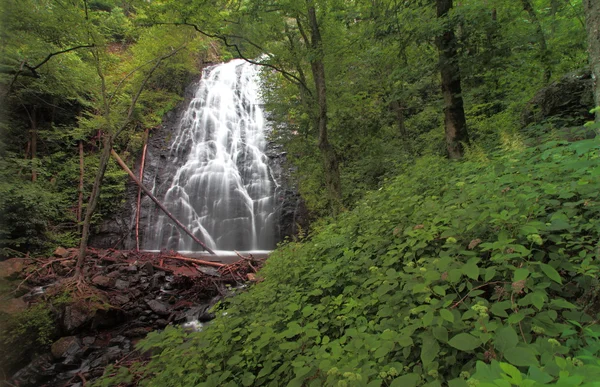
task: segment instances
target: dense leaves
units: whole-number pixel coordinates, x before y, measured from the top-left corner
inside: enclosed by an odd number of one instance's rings
[[[145,368],[146,377],[141,384],[155,386],[200,385],[204,386],[245,385],[334,385],[370,386],[391,385],[463,386],[468,385],[504,385],[503,379],[518,385],[534,385],[528,381],[595,381],[599,373],[597,329],[590,314],[596,311],[597,242],[600,229],[600,204],[597,200],[600,144],[597,139],[570,143],[553,140],[532,148],[501,150],[489,155],[485,163],[469,161],[458,164],[436,157],[421,158],[415,166],[360,202],[356,209],[341,216],[339,220],[315,232],[311,240],[279,247],[260,274],[266,280],[228,301],[216,320],[201,333],[187,334],[174,328],[150,336],[140,347],[160,352]]]

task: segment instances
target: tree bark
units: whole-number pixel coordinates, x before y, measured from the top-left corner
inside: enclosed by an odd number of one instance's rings
[[[136,211],[135,234],[136,232],[136,249],[138,252],[140,247],[139,242],[139,225],[141,205],[141,194],[142,192],[141,187],[138,186],[137,204]],[[145,132],[144,140],[144,144],[142,154],[142,158],[140,167],[139,180],[143,185],[143,178],[145,163],[145,158],[147,150],[147,146],[149,131],[148,127]]]
[[[393,100],[390,104],[390,106],[393,110],[396,116],[396,121],[398,128],[398,134],[400,137],[407,153],[410,155],[412,154],[412,147],[411,142],[406,129],[404,114],[403,112],[404,108],[400,100]]]
[[[206,251],[215,256],[215,252],[208,247],[193,234],[190,230],[171,214],[157,198],[142,184],[131,170],[127,166],[114,150],[112,148],[110,152],[117,162],[128,174],[131,178],[145,194],[149,196],[151,200],[155,202],[160,209],[179,227],[187,234],[197,243],[201,245]]]
[[[32,164],[31,177],[31,181],[34,182],[37,180],[37,173],[35,164],[35,160],[37,156],[37,139],[38,135],[37,120],[37,109],[35,105],[32,110],[31,121],[30,139],[31,149],[31,158]]]
[[[81,139],[79,142],[79,161],[80,175],[78,191],[78,197],[77,220],[77,224],[78,232],[81,232],[82,211],[83,207],[83,201],[84,179],[84,157],[83,142]]]
[[[544,83],[548,83],[551,77],[552,73],[552,67],[550,61],[550,55],[546,39],[541,24],[533,6],[530,0],[521,0],[524,9],[528,14],[531,21],[534,25],[536,30],[537,39],[539,43],[540,47],[540,59],[542,63],[544,70]]]
[[[455,34],[452,26],[448,21],[448,13],[452,7],[452,0],[436,0],[437,12],[437,17],[445,23],[445,27],[441,36],[436,39],[439,52],[439,62],[441,77],[441,86],[444,99],[445,125],[445,132],[447,151],[449,158],[454,159],[462,158],[464,151],[462,143],[469,143],[469,138],[467,128],[462,95],[460,69],[458,59]]]
[[[78,258],[75,273],[75,278],[80,279],[82,278],[83,265],[85,260],[86,252],[88,244],[89,234],[91,223],[91,219],[97,205],[100,194],[100,190],[102,181],[107,168],[110,157],[112,146],[112,136],[105,132],[103,141],[103,145],[98,167],[94,181],[93,187],[90,196],[86,210],[86,213],[82,227],[82,234]]]
[[[314,52],[310,61],[311,65],[311,71],[314,79],[317,101],[317,109],[316,124],[318,132],[318,146],[321,153],[330,205],[333,215],[336,215],[341,209],[341,185],[339,171],[339,164],[337,155],[328,138],[327,101],[325,68],[323,60],[323,54],[322,39],[313,1],[308,0],[308,21],[311,32],[311,47]]]
[[[596,107],[600,106],[600,2],[597,0],[584,0],[584,8],[586,16],[586,26],[588,41],[588,46],[589,60],[594,80],[594,98]],[[596,112],[596,122],[600,122],[600,112]]]

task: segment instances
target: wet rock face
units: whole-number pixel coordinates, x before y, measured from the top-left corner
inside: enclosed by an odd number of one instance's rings
[[[594,103],[593,96],[593,80],[589,69],[585,69],[568,74],[559,80],[540,90],[527,105],[521,116],[521,122],[524,127],[533,123],[539,123],[552,118],[557,120],[561,124],[576,126],[582,125],[588,121],[593,120],[593,116],[588,111],[593,108]]]
[[[182,166],[191,150],[191,143],[178,148],[175,162],[170,157],[174,132],[191,100],[198,85],[198,78],[186,88],[183,100],[176,109],[166,114],[160,127],[151,131],[146,155],[143,182],[154,193],[157,198],[162,199],[171,185],[176,171]],[[286,155],[281,146],[270,141],[265,152],[268,158],[268,163],[278,187],[276,191],[276,204],[275,243],[298,234],[298,225],[305,231],[308,227],[309,216],[303,200],[298,193],[293,175],[294,170],[286,161]],[[115,214],[100,225],[93,233],[90,239],[90,246],[101,248],[132,249],[136,247],[135,230],[135,217],[138,187],[128,180],[125,203]],[[142,195],[139,232],[140,236],[140,246],[143,247],[145,237],[148,232],[148,226],[154,212],[159,211],[148,197]],[[141,153],[137,158],[134,174],[139,174],[141,159]],[[240,240],[244,239],[244,230],[235,230]],[[176,246],[167,246],[165,241],[160,242],[168,251]]]

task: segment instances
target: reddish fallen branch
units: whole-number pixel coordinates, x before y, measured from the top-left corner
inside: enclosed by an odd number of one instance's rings
[[[166,208],[139,180],[127,166],[115,151],[111,148],[111,153],[117,162],[128,174],[131,178],[144,192],[151,200],[155,202],[160,209],[180,228],[187,234],[197,243],[203,247],[205,251],[209,252],[210,254],[215,255],[214,251],[209,248],[201,241],[184,225],[171,214]]]
[[[219,267],[223,267],[227,265],[221,263],[202,260],[191,258],[175,256],[161,256],[161,261],[163,258],[167,259],[171,259],[183,261],[208,266]]]

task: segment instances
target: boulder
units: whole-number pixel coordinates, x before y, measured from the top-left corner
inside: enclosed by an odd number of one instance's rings
[[[169,315],[170,313],[170,309],[168,305],[157,300],[146,301],[147,304],[153,312],[159,315]]]
[[[75,336],[69,336],[61,338],[51,345],[51,352],[55,359],[59,359],[71,356],[77,352],[81,347],[81,343],[79,339]]]
[[[62,247],[57,247],[54,252],[53,255],[56,257],[64,258],[68,256],[69,255],[69,251],[66,249]]]
[[[594,107],[593,92],[593,80],[589,69],[579,70],[566,75],[559,80],[540,90],[526,106],[521,117],[521,122],[523,127],[535,123],[539,123],[551,119],[555,119],[562,125],[569,125],[576,126],[583,125],[585,122],[593,120],[593,116],[588,111]]]
[[[92,280],[92,283],[96,286],[103,288],[109,288],[114,287],[115,283],[115,279],[108,276],[101,275],[97,275],[99,276],[95,276]]]
[[[28,308],[28,303],[23,300],[23,298],[12,298],[7,300],[3,300],[0,304],[0,313],[5,313],[10,315],[14,315],[20,313],[24,311]]]
[[[96,311],[84,302],[77,302],[66,307],[63,319],[63,325],[64,329],[68,332],[72,332],[81,327],[85,324],[91,321],[95,315]]]
[[[23,271],[28,262],[28,260],[20,258],[12,258],[7,260],[0,262],[0,277],[5,278],[14,278]]]

